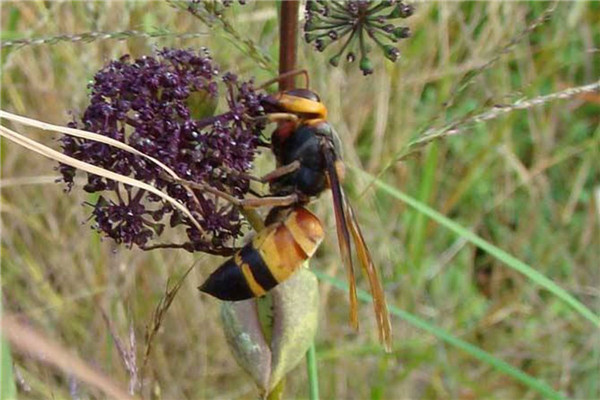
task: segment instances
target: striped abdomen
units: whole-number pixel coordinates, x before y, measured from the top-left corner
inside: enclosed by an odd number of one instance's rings
[[[323,239],[324,234],[322,224],[314,214],[302,207],[296,207],[290,211],[284,219],[270,224],[255,236],[251,242],[247,244],[232,257],[213,272],[199,289],[204,292],[223,300],[235,301],[261,296],[274,287],[291,276],[302,264],[312,256]]]

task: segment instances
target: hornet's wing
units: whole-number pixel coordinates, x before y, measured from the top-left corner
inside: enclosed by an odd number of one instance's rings
[[[347,224],[345,201],[342,189],[336,167],[336,162],[340,162],[336,157],[334,149],[327,143],[324,143],[323,149],[327,170],[327,175],[332,192],[338,240],[342,260],[346,268],[349,285],[350,317],[350,323],[356,329],[358,329],[358,321],[356,284],[351,254],[350,235]]]
[[[391,324],[389,314],[386,303],[384,292],[377,270],[374,265],[368,248],[362,234],[351,205],[345,201],[345,217],[354,241],[358,258],[362,268],[368,278],[372,295],[375,314],[377,322],[380,341],[387,352],[391,352],[392,339],[391,334]]]
[[[357,257],[363,270],[368,278],[373,299],[374,309],[378,327],[379,338],[386,351],[391,351],[391,324],[384,293],[378,274],[352,208],[346,200],[340,181],[339,171],[343,169],[342,162],[338,155],[338,150],[335,143],[330,141],[324,141],[323,148],[329,182],[332,191],[338,239],[343,262],[346,266],[349,284],[350,304],[350,319],[353,326],[358,327],[357,305],[356,284],[352,260],[350,235],[356,248]]]

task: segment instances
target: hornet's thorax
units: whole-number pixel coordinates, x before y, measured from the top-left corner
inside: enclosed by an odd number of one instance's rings
[[[277,123],[277,127],[271,136],[271,147],[276,159],[278,167],[289,165],[298,160],[301,165],[295,171],[280,177],[271,182],[271,192],[280,195],[295,193],[306,203],[310,198],[319,195],[330,186],[327,179],[327,162],[323,151],[324,147],[332,150],[339,176],[343,178],[343,164],[341,160],[341,145],[337,134],[330,123],[326,120],[327,110],[317,94],[307,89],[294,89],[277,94],[265,103],[265,109]]]

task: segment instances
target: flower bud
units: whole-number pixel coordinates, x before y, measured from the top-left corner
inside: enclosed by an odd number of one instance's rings
[[[391,45],[387,45],[385,46],[384,47],[384,51],[385,57],[394,62],[399,58],[400,52],[398,49]]]
[[[306,4],[306,9],[309,11],[317,11],[319,10],[319,6],[316,1],[312,0],[308,0]]]
[[[324,51],[326,47],[327,47],[334,41],[328,36],[324,36],[326,37],[321,37],[316,40],[315,43],[315,48],[320,52]]]
[[[399,3],[392,11],[389,15],[388,13],[388,18],[392,19],[397,18],[407,18],[411,16],[414,12],[414,6],[407,4]]]
[[[310,33],[306,32],[304,36],[306,42],[309,43],[313,42],[315,40],[318,35],[314,33]]]
[[[363,74],[365,76],[369,75],[373,73],[373,66],[369,58],[365,57],[361,58],[361,59],[359,67]]]
[[[315,24],[314,24],[312,20],[307,20],[304,25],[304,31],[307,32],[312,31],[318,28],[319,27]]]
[[[335,56],[334,56],[329,59],[329,62],[332,66],[337,67],[339,64],[340,59],[341,55],[339,54]]]
[[[339,65],[339,59],[346,54],[348,62],[352,62],[358,56],[361,60],[359,67],[365,75],[371,74],[373,70],[371,62],[368,57],[374,44],[383,51],[386,58],[395,61],[399,55],[399,51],[391,47],[395,43],[411,34],[408,28],[399,28],[392,20],[399,18],[406,18],[414,13],[414,6],[404,4],[402,0],[346,0],[338,2],[334,5],[325,0],[307,1],[305,16],[305,38],[308,43],[314,42],[317,51],[323,51],[330,45],[339,42],[337,55],[329,59],[329,63],[335,66]],[[330,11],[334,13],[333,18],[328,17]],[[348,40],[343,39],[349,34]],[[308,34],[315,31],[315,35]]]
[[[393,24],[387,24],[381,28],[388,33],[392,33],[394,31],[395,27]]]
[[[394,36],[395,37],[399,39],[407,38],[411,36],[411,33],[410,28],[406,27],[399,27],[395,29],[392,32]]]

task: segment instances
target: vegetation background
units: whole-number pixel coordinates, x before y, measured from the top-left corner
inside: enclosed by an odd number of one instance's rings
[[[599,246],[600,174],[599,170],[600,96],[597,92],[514,112],[433,143],[397,162],[410,143],[426,130],[495,107],[597,81],[600,76],[600,2],[424,2],[406,22],[414,36],[401,44],[402,57],[395,65],[374,54],[375,74],[364,78],[356,65],[331,68],[327,62],[332,53],[319,54],[301,41],[298,64],[310,71],[311,85],[328,105],[331,121],[342,137],[347,165],[377,175],[390,184],[435,209],[543,273],[598,313],[600,291]],[[166,249],[147,252],[119,247],[90,230],[81,185],[67,195],[56,181],[55,163],[2,140],[2,300],[4,309],[24,316],[29,324],[126,385],[129,379],[100,310],[104,309],[116,332],[125,342],[130,328],[136,333],[138,361],[142,358],[144,335],[169,281],[171,285],[196,263],[174,300],[153,345],[144,389],[156,399],[253,398],[256,388],[231,357],[220,328],[218,301],[199,294],[196,287],[222,259]],[[361,196],[369,180],[350,172],[346,187],[383,278],[389,303],[419,317],[488,352],[572,398],[599,398],[600,346],[597,329],[555,297],[455,234],[372,186]],[[132,37],[74,42],[68,38],[21,46],[3,46],[1,68],[1,109],[62,126],[86,107],[87,83],[106,62],[128,53],[137,58],[163,46],[209,48],[222,68],[261,81],[273,76],[248,55],[246,46],[216,24],[211,30],[186,12],[156,1],[73,2],[3,2],[1,11],[2,41],[89,32],[142,31],[158,37]],[[347,294],[322,282],[320,327],[316,344],[322,398],[537,398],[538,394],[501,371],[394,317],[394,354],[386,355],[378,346],[371,306],[361,306],[362,331],[357,335],[349,328]],[[13,361],[21,398],[78,398],[98,394],[77,381],[31,359],[16,355]],[[225,17],[242,38],[250,38],[260,50],[277,60],[277,17],[275,3],[260,1],[227,9]],[[345,279],[338,254],[330,197],[326,195],[313,206],[325,218],[328,234],[311,267]],[[308,397],[306,370],[301,365],[288,376],[286,393],[290,397]],[[46,133],[29,131],[30,136],[57,148],[56,138]],[[259,165],[266,171],[271,163],[267,154]],[[174,35],[206,32],[188,39]],[[535,23],[545,12],[549,19]]]

